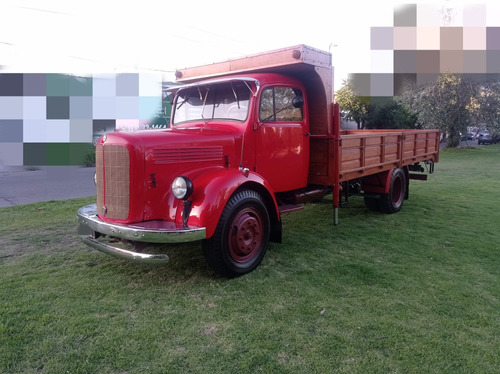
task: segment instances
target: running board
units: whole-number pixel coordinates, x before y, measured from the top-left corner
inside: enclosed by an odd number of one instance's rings
[[[304,209],[304,206],[302,205],[295,205],[289,204],[291,205],[283,205],[279,206],[279,212],[280,214],[293,212],[296,211]]]
[[[420,174],[410,173],[409,175],[409,179],[417,180],[421,180],[426,181],[428,179],[428,175],[426,174]]]

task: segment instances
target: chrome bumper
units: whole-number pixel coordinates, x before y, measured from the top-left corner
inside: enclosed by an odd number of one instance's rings
[[[180,243],[201,240],[206,238],[206,229],[203,227],[182,227],[173,222],[157,220],[125,225],[115,224],[111,224],[100,220],[97,214],[97,209],[96,204],[91,204],[83,207],[78,210],[78,234],[83,237],[86,244],[104,253],[117,257],[140,262],[163,262],[168,261],[168,255],[150,254],[145,254],[126,250],[112,246],[94,239],[95,233],[99,233],[126,240],[153,243]]]

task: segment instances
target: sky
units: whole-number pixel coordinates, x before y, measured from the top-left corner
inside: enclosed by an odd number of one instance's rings
[[[175,80],[173,72],[179,68],[206,64],[300,44],[332,52],[335,71],[335,89],[339,88],[350,73],[370,72],[370,27],[393,26],[394,8],[402,4],[441,4],[446,7],[460,7],[466,4],[494,4],[493,0],[473,1],[446,0],[438,1],[414,1],[384,0],[378,1],[272,0],[254,0],[250,2],[219,0],[162,1],[148,0],[125,2],[90,1],[84,2],[53,0],[1,0],[0,5],[0,72],[45,73],[65,73],[77,75],[87,75],[103,73],[144,72],[162,75],[164,80]]]

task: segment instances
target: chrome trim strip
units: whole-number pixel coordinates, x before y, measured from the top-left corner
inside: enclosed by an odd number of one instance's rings
[[[147,254],[130,251],[123,249],[111,246],[105,243],[99,241],[90,237],[84,238],[84,243],[95,249],[96,249],[106,254],[123,259],[135,262],[154,264],[164,264],[168,262],[169,258],[166,254]]]
[[[154,243],[177,243],[188,242],[206,239],[206,227],[189,227],[185,228],[173,222],[165,221],[148,221],[135,224],[130,224],[124,225],[107,223],[99,219],[97,215],[97,208],[96,204],[91,204],[83,207],[78,210],[78,234],[87,236],[91,235],[93,231],[100,233],[127,240]]]

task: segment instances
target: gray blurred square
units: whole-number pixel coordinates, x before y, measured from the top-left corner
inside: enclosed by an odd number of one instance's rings
[[[500,50],[488,50],[486,54],[486,72],[489,74],[493,74],[500,73]]]
[[[396,5],[394,9],[394,27],[417,27],[417,4],[403,4],[401,5]]]
[[[464,73],[486,73],[486,51],[481,51],[464,51],[463,57],[464,59],[463,70],[464,68]]]
[[[0,119],[23,119],[23,96],[13,97],[0,97]]]
[[[417,73],[417,51],[411,50],[395,50],[394,53],[394,73]]]
[[[0,96],[23,96],[23,74],[4,73],[0,73]]]
[[[370,96],[370,74],[360,73],[356,73],[352,74],[348,74],[348,80],[352,85],[353,90],[357,96]]]
[[[394,96],[394,74],[372,74],[370,82],[370,96],[383,96],[387,97],[390,96]]]
[[[46,96],[47,92],[46,83],[46,74],[24,74],[23,81],[23,88],[24,96]]]
[[[421,51],[417,51],[417,73],[422,74],[432,74],[436,73],[436,74],[440,72],[440,50],[423,50]]]
[[[0,120],[0,143],[12,143],[21,142],[22,144],[23,138],[23,120]]]
[[[70,142],[73,143],[81,142],[86,143],[91,143],[93,135],[93,119],[70,119]]]
[[[91,96],[72,96],[68,99],[70,100],[69,105],[70,106],[69,111],[69,119],[92,119],[92,101],[93,101]]]
[[[500,50],[500,27],[487,27],[486,32],[486,37],[487,39],[486,43],[486,47],[488,51],[495,50]]]
[[[69,96],[47,96],[47,119],[69,119]]]
[[[394,31],[393,27],[371,27],[371,50],[392,50],[394,45]]]
[[[23,142],[19,143],[3,143],[0,149],[0,165],[11,166],[23,166]]]
[[[136,73],[127,73],[125,74],[118,74],[116,77],[116,96],[139,96],[139,75]]]

